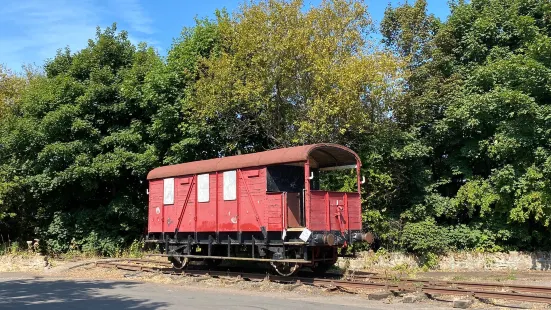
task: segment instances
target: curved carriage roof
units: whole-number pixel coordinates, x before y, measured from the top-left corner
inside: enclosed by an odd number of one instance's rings
[[[232,170],[242,168],[264,166],[279,164],[299,162],[303,162],[307,160],[309,156],[315,159],[320,168],[349,165],[354,165],[361,162],[358,155],[347,147],[335,144],[312,144],[308,145],[278,149],[261,152],[204,160],[160,167],[150,171],[147,177],[148,180],[212,172]]]

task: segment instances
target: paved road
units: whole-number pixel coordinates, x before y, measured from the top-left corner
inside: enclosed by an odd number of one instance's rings
[[[117,310],[128,309],[197,309],[201,310],[214,309],[264,309],[268,310],[283,309],[287,310],[298,309],[307,309],[324,310],[345,308],[349,310],[364,309],[397,309],[396,305],[385,305],[381,302],[365,301],[356,301],[356,303],[339,304],[339,298],[326,299],[303,297],[298,296],[294,298],[284,297],[269,297],[256,294],[246,294],[246,292],[234,292],[224,289],[217,291],[213,289],[194,289],[172,285],[116,281],[78,280],[43,278],[24,276],[17,277],[0,274],[0,309],[38,309],[42,310],[67,309]],[[398,307],[405,309],[405,304]],[[406,308],[412,309],[411,305]]]

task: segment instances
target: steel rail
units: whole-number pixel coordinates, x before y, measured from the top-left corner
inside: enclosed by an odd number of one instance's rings
[[[551,296],[545,295],[522,294],[509,292],[491,291],[473,291],[469,290],[459,289],[440,287],[423,287],[422,290],[424,293],[431,294],[459,295],[466,295],[478,298],[505,299],[510,300],[531,302],[546,303],[551,304]]]
[[[156,267],[140,265],[141,261],[135,259],[133,264],[123,263],[120,261],[103,261],[96,262],[96,266],[101,267],[114,267],[123,270],[154,272],[159,272],[169,274],[176,274],[196,276],[227,277],[232,277],[251,280],[267,280],[275,282],[288,283],[297,283],[308,284],[316,286],[340,288],[347,289],[384,289],[389,291],[398,292],[418,291],[427,294],[437,294],[461,296],[470,296],[476,298],[486,298],[545,303],[551,304],[551,295],[520,294],[515,291],[521,291],[531,293],[551,293],[551,287],[520,285],[509,285],[485,283],[477,283],[444,281],[432,282],[428,280],[422,280],[408,279],[404,282],[368,282],[364,281],[329,279],[309,277],[288,277],[258,273],[247,273],[231,271],[201,270],[178,270],[166,267]],[[490,289],[502,289],[507,288],[513,290],[512,292],[489,290]],[[163,262],[149,260],[145,263],[156,263],[167,266]]]
[[[342,275],[351,280],[361,279],[365,280],[396,281],[410,283],[420,283],[429,287],[433,287],[448,286],[460,289],[481,289],[485,290],[490,289],[499,289],[514,292],[540,293],[547,294],[551,294],[551,287],[526,285],[520,285],[501,283],[488,283],[478,282],[480,283],[457,281],[439,281],[423,279],[399,278],[396,279],[377,275],[362,275],[356,276],[350,275],[348,276]]]
[[[123,270],[138,271],[159,272],[169,274],[178,274],[199,276],[199,275],[215,277],[222,277],[226,276],[252,280],[265,280],[265,279],[276,282],[289,283],[295,283],[297,282],[321,286],[331,286],[336,287],[338,286],[350,288],[385,288],[397,290],[401,290],[399,285],[390,285],[382,283],[356,282],[352,281],[330,279],[303,277],[289,277],[258,273],[245,273],[232,271],[200,270],[179,270],[171,268],[163,268],[117,262],[111,262],[97,262],[95,266],[102,267],[114,267]]]

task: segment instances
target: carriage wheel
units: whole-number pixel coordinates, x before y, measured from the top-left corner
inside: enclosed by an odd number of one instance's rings
[[[189,259],[186,257],[169,257],[169,261],[172,263],[172,267],[175,269],[184,269],[189,263]]]
[[[271,265],[276,273],[282,276],[291,276],[295,274],[299,269],[302,265],[298,263],[287,263],[281,262],[283,263],[275,262],[271,262]]]

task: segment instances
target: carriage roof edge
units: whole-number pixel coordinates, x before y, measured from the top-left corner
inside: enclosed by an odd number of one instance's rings
[[[306,162],[310,156],[315,159],[319,168],[333,167],[360,164],[360,158],[354,151],[342,145],[326,143],[320,143],[293,147],[276,149],[260,152],[196,161],[178,164],[159,167],[151,170],[147,176],[148,180],[167,178],[179,176],[190,175],[230,170],[253,167],[257,167],[298,162]]]

